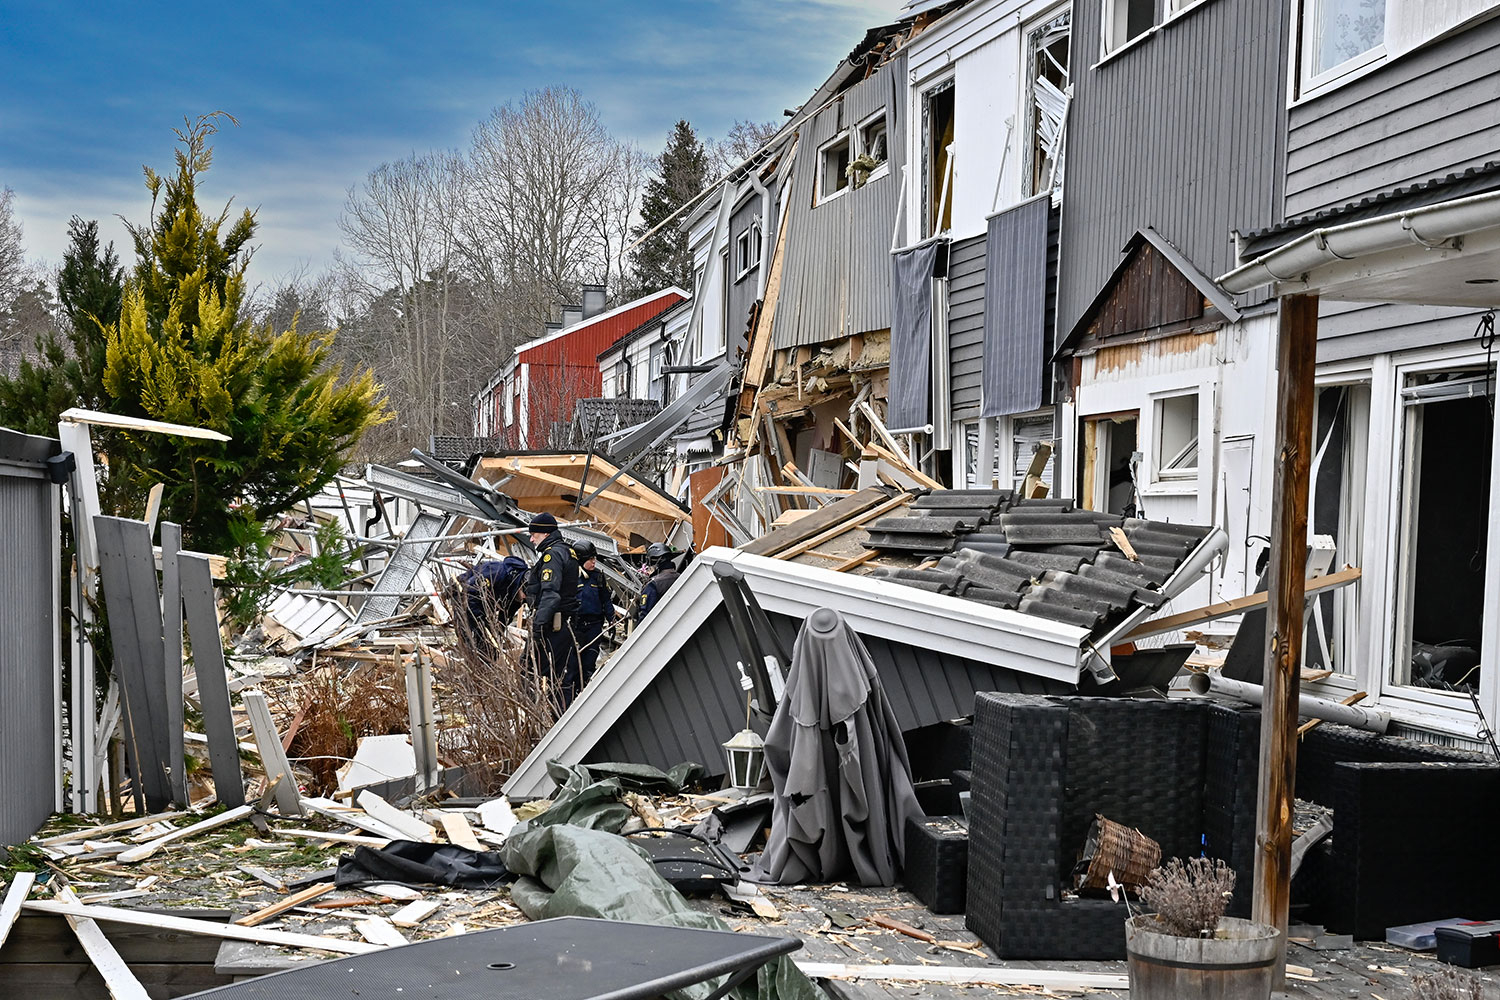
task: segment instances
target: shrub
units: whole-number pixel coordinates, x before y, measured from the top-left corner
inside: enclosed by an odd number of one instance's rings
[[[1231,899],[1236,879],[1235,873],[1225,862],[1199,857],[1184,861],[1175,858],[1152,871],[1140,893],[1142,899],[1156,911],[1163,932],[1184,937],[1205,937],[1212,936]]]
[[[1479,976],[1449,967],[1434,973],[1419,975],[1413,978],[1410,996],[1413,1000],[1483,1000],[1483,984]]]

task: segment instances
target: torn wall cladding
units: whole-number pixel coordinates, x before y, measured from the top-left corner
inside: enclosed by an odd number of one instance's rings
[[[906,56],[900,53],[835,99],[801,127],[791,187],[785,257],[773,329],[773,342],[776,349],[812,345],[853,334],[889,328],[891,320],[889,250],[891,246],[904,159],[905,141],[904,99]],[[883,112],[886,124],[887,164],[859,188],[849,187],[815,204],[825,151]]]

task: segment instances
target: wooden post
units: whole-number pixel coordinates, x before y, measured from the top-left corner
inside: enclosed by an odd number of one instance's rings
[[[1305,577],[1318,301],[1317,294],[1297,294],[1281,299],[1278,336],[1277,461],[1274,483],[1268,592],[1268,645],[1265,664],[1257,810],[1257,846],[1254,877],[1253,919],[1281,929],[1273,989],[1283,989],[1290,890],[1290,865],[1295,784],[1300,666],[1302,657]]]

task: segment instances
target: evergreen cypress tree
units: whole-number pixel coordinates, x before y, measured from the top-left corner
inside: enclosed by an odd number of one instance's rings
[[[64,326],[61,335],[54,329],[36,338],[36,358],[23,360],[14,378],[0,378],[0,423],[26,433],[55,436],[59,414],[70,407],[105,409],[107,398],[103,388],[105,345],[104,327],[118,322],[124,274],[111,244],[100,250],[97,222],[86,222],[74,216],[69,223],[69,246],[58,278],[57,297]]]
[[[642,202],[641,223],[632,234],[638,239],[650,231],[702,190],[708,182],[709,155],[687,120],[679,120],[656,162],[656,174],[648,181]],[[671,221],[636,247],[632,257],[637,293],[648,293],[673,285],[692,291],[693,268],[686,230],[681,229],[680,218]]]
[[[124,434],[129,446],[119,451],[137,485],[165,484],[161,516],[182,523],[189,545],[208,551],[246,553],[264,543],[263,523],[314,494],[336,474],[364,429],[385,418],[384,403],[369,371],[347,380],[329,360],[332,332],[273,331],[253,324],[244,300],[255,218],[247,209],[225,230],[228,206],[215,219],[205,216],[196,202],[196,179],[211,166],[215,119],[208,115],[180,131],[175,173],[165,178],[146,168],[147,186],[154,198],[150,222],[130,228],[138,261],[125,286],[119,320],[107,327],[103,384],[113,412],[215,429],[232,437],[223,443],[151,434]]]

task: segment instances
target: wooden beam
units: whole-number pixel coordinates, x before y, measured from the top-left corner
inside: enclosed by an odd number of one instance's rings
[[[270,929],[245,927],[159,913],[87,904],[37,900],[28,902],[23,906],[27,911],[88,918],[103,922],[148,927],[160,931],[171,931],[265,944],[314,949],[347,954],[362,954],[379,950],[379,946],[336,938],[286,932]]]
[[[88,958],[106,985],[112,1000],[150,1000],[150,996],[118,952],[105,936],[93,919],[64,913],[65,919],[73,931]],[[72,905],[82,905],[71,887],[64,887],[57,894],[57,900]]]
[[[653,513],[664,519],[684,520],[690,516],[686,513],[669,505],[666,501],[654,502],[612,491],[606,491],[593,498],[594,502],[605,500]],[[575,492],[578,484],[572,480],[534,468],[516,467],[511,469],[516,475],[550,485],[564,488],[568,492]]]
[[[285,911],[318,898],[333,890],[335,884],[330,881],[315,884],[298,892],[290,894],[275,902],[261,908],[234,921],[238,925],[248,927],[256,926]]]
[[[286,778],[274,788],[278,811],[284,816],[301,816],[302,812],[296,782],[269,709],[264,693],[258,690],[244,690],[241,695],[242,704],[250,721],[253,735],[266,777],[273,780],[279,775]]]
[[[875,549],[870,549],[841,563],[832,569],[836,572],[845,572],[855,568],[875,558],[879,555],[879,550]]]
[[[978,967],[949,967],[929,965],[858,965],[796,961],[797,968],[811,978],[863,981],[886,981],[973,986],[1028,986],[1072,990],[1097,989],[1124,990],[1129,986],[1126,974],[1076,972],[1067,970]]]
[[[1151,636],[1179,630],[1190,625],[1199,624],[1228,617],[1267,605],[1268,593],[1262,592],[1147,621],[1119,637],[1116,642],[1120,644]],[[1347,585],[1361,578],[1361,569],[1350,567],[1338,572],[1306,580],[1303,593],[1310,595]]]
[[[122,863],[134,863],[149,857],[168,844],[222,826],[247,818],[253,811],[253,807],[246,804],[225,811],[217,815],[188,826],[176,829],[164,835],[118,855],[117,860]]]
[[[435,841],[437,831],[430,825],[392,806],[380,796],[369,789],[365,789],[358,794],[357,803],[365,813],[379,822],[400,832],[403,839],[424,842]]]
[[[0,907],[0,947],[3,945],[24,903],[28,897],[35,880],[35,873],[28,871],[15,871]]]
[[[915,468],[902,457],[872,442],[866,446],[870,450],[921,484],[935,490],[947,490],[946,486],[939,481]]]
[[[1305,576],[1318,314],[1317,294],[1301,294],[1282,297],[1279,310],[1276,439],[1277,463],[1274,476],[1269,573],[1267,639],[1257,801],[1257,847],[1254,874],[1253,920],[1279,928],[1273,990],[1283,989],[1290,894],[1292,827],[1296,769],[1298,710],[1305,607]]]
[[[910,494],[903,493],[853,518],[844,521],[824,532],[774,555],[776,559],[789,560],[833,538],[839,537],[848,531],[884,514],[909,504],[912,498]]]

